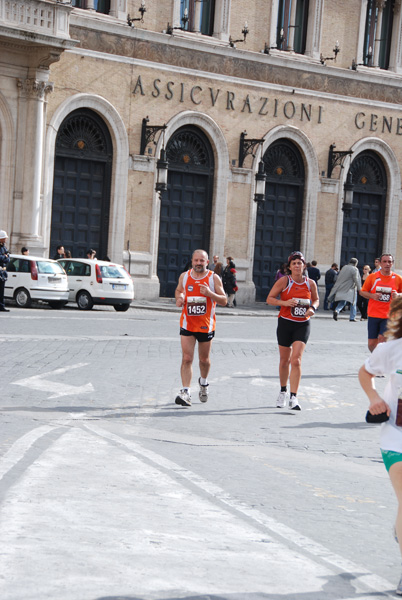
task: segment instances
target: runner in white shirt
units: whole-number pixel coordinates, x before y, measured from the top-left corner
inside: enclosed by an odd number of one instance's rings
[[[382,424],[380,445],[384,463],[392,483],[398,502],[398,511],[395,525],[396,533],[402,556],[402,297],[400,296],[392,300],[388,320],[388,328],[385,334],[387,342],[378,344],[359,371],[360,384],[370,400],[369,412],[373,415],[380,415],[384,413],[390,418]],[[384,394],[384,399],[379,395],[375,387],[375,378],[379,375],[390,375]],[[402,576],[395,592],[402,597]]]

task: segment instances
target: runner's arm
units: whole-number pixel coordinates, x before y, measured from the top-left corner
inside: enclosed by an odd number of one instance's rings
[[[227,302],[227,298],[223,288],[222,281],[220,277],[216,274],[213,275],[214,281],[215,292],[212,292],[208,285],[200,285],[200,292],[206,296],[209,297],[220,306],[226,306]]]
[[[185,273],[182,273],[179,278],[179,281],[177,287],[175,291],[176,306],[178,307],[182,307],[184,303],[185,295],[185,291],[183,285],[183,281]]]
[[[265,302],[269,305],[276,306],[294,306],[298,303],[296,299],[282,300],[277,298],[285,288],[288,283],[288,277],[283,277],[277,281],[273,286],[270,291]]]
[[[387,412],[388,416],[390,415],[391,409],[380,396],[377,391],[375,387],[375,376],[367,371],[364,365],[359,369],[359,381],[362,388],[368,397],[370,402],[369,410],[371,414],[375,415]]]
[[[315,281],[310,279],[309,280],[311,292],[311,302],[310,306],[306,312],[306,316],[311,316],[316,313],[315,312],[319,305],[319,298],[317,286]]]

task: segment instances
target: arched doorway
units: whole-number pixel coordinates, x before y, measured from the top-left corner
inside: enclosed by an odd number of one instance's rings
[[[112,160],[112,140],[106,125],[98,114],[88,109],[79,109],[70,113],[61,124],[56,140],[51,230],[50,256],[54,256],[57,245],[62,245],[72,252],[72,257],[84,257],[88,248],[95,249],[99,258],[105,258],[108,252],[108,241]]]
[[[214,168],[214,159],[211,145],[207,137],[197,127],[186,126],[177,130],[170,139],[167,145],[167,157],[169,166],[168,177],[168,191],[161,194],[161,205],[157,273],[160,283],[160,296],[173,298],[179,276],[190,259],[194,249],[201,248],[209,251],[210,229]]]
[[[361,267],[365,264],[372,265],[375,257],[381,254],[382,248],[387,186],[387,179],[385,169],[381,159],[375,152],[367,150],[361,153],[354,159],[350,167],[354,186],[353,195],[353,207],[350,214],[344,214],[343,221],[341,256],[341,265],[347,264],[352,256],[358,258]]]
[[[253,279],[256,289],[256,300],[261,302],[265,300],[273,284],[276,271],[292,251],[300,248],[301,228],[304,188],[304,167],[302,157],[298,149],[292,142],[282,138],[271,144],[265,153],[263,159],[267,176],[265,199],[264,206],[258,209],[256,227],[253,272]]]

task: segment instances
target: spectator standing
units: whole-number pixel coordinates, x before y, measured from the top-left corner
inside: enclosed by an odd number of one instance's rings
[[[88,249],[86,256],[89,259],[96,260],[96,251],[94,249],[90,248],[91,249]]]
[[[22,247],[21,250],[21,254],[24,255],[28,256],[29,254],[29,249],[25,247]]]
[[[217,262],[213,270],[215,274],[217,274],[222,280],[223,267],[223,263],[221,262]]]
[[[0,229],[0,312],[9,312],[9,309],[6,308],[4,302],[4,297],[5,283],[8,278],[7,270],[7,266],[10,260],[9,256],[9,252],[6,246],[6,241],[8,238],[6,231]]]
[[[379,258],[375,258],[374,263],[373,273],[380,271],[381,267],[381,259]]]
[[[329,306],[328,299],[329,295],[336,281],[338,275],[339,269],[337,263],[333,263],[330,269],[327,270],[325,274],[325,285],[326,291],[324,301],[324,310],[329,310],[333,308]]]
[[[65,258],[65,250],[63,245],[59,245],[56,249],[56,253],[54,257],[54,260],[58,260],[64,258]]]
[[[321,277],[321,273],[319,269],[318,267],[317,269],[317,262],[318,261],[314,260],[311,262],[311,266],[307,267],[307,270],[309,279],[312,279],[318,286],[318,282]]]
[[[287,275],[287,263],[282,263],[282,264],[275,274],[274,282],[278,281],[281,278]]]
[[[333,298],[338,303],[333,313],[334,320],[337,320],[339,314],[348,301],[351,304],[349,321],[356,322],[356,312],[357,294],[361,288],[361,281],[360,274],[357,268],[358,261],[357,258],[351,258],[348,265],[346,265],[342,268],[330,293],[328,299],[329,302]]]
[[[363,297],[360,293],[357,300],[357,307],[359,308],[361,315],[361,321],[367,320],[368,299]],[[368,265],[364,265],[363,267],[362,282],[362,287],[364,287],[364,284],[368,276],[371,272],[371,267]]]
[[[228,298],[228,302],[227,306],[230,308],[234,308],[234,301],[235,295],[238,289],[236,277],[236,273],[235,264],[232,257],[227,257],[227,265],[224,269],[222,275],[222,281],[224,290]]]
[[[363,297],[368,299],[368,348],[372,353],[378,343],[386,341],[384,336],[387,325],[387,321],[391,300],[402,293],[402,277],[392,271],[394,260],[392,255],[388,253],[383,253],[380,258],[380,263],[381,267],[380,271],[371,273],[366,279],[363,287],[360,293]]]
[[[219,261],[219,255],[214,255],[213,257],[213,261],[210,266],[209,269],[215,272],[215,268]]]

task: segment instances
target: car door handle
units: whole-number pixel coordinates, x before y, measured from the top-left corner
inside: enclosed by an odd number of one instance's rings
[[[81,280],[83,279],[78,279],[77,277],[76,281],[79,282],[83,281]]]

